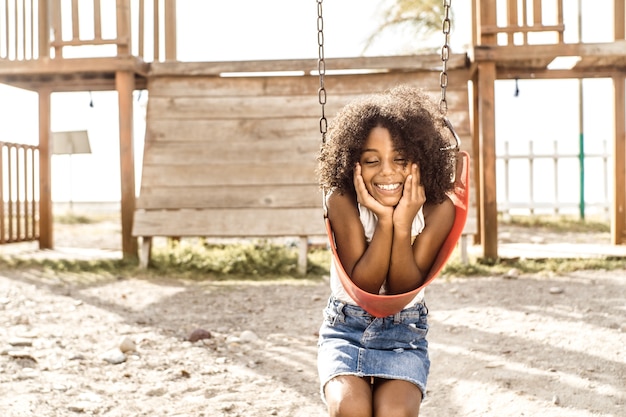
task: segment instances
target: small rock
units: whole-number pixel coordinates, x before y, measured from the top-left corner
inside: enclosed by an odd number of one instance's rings
[[[146,392],[146,395],[152,397],[160,397],[166,394],[167,394],[167,390],[163,387],[159,386],[151,389]]]
[[[560,397],[559,399],[558,395],[554,395],[552,399],[552,403],[556,405],[559,405],[560,403]]]
[[[199,340],[212,338],[212,336],[210,332],[204,329],[199,328],[192,331],[187,340],[193,343]]]
[[[68,388],[66,385],[58,383],[54,383],[52,386],[52,390],[62,392],[64,392],[68,390]]]
[[[511,279],[518,278],[520,274],[519,270],[516,268],[512,268],[508,270],[505,276],[505,278]]]
[[[24,338],[15,338],[8,341],[8,342],[11,346],[18,347],[31,347],[33,344],[32,340],[31,340]]]
[[[121,341],[119,345],[119,350],[124,353],[131,352],[135,352],[136,350],[136,345],[132,340],[127,337],[124,337]]]
[[[12,350],[7,353],[9,357],[13,358],[14,359],[30,361],[30,362],[37,363],[37,360],[31,355],[28,353],[29,352]]]
[[[240,335],[240,339],[241,341],[246,343],[253,342],[259,339],[258,335],[252,331],[248,330],[244,330]]]
[[[560,294],[564,293],[564,289],[560,287],[552,287],[549,289],[549,293],[552,294]]]
[[[87,405],[83,402],[84,403],[78,403],[72,404],[68,406],[68,410],[75,413],[81,413],[85,412],[86,406]]]
[[[80,354],[75,354],[70,357],[69,359],[70,361],[79,360],[84,360],[85,358],[85,356],[84,355],[79,353]]]
[[[116,348],[106,352],[102,355],[101,354],[101,359],[111,364],[120,364],[126,361],[126,356],[120,349]]]

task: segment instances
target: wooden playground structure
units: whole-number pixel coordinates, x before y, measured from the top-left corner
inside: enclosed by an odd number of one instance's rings
[[[0,205],[0,244],[36,239],[42,249],[54,248],[51,188],[51,94],[57,92],[92,91],[116,91],[118,95],[121,192],[122,251],[125,258],[138,258],[147,265],[152,237],[298,237],[305,252],[308,238],[325,234],[321,210],[321,195],[314,176],[316,154],[320,146],[317,59],[220,62],[178,62],[176,44],[176,0],[116,0],[112,13],[102,9],[113,1],[0,0],[0,75],[0,82],[39,93],[39,146],[28,147],[0,138],[4,160],[9,162],[1,196],[5,204]],[[614,245],[626,244],[626,67],[625,0],[613,0],[612,10],[607,10],[607,24],[613,24],[613,40],[592,44],[573,41],[564,22],[564,8],[574,4],[563,0],[472,0],[472,39],[468,52],[450,55],[448,62],[449,116],[472,159],[472,217],[466,235],[472,235],[481,246],[483,258],[498,258],[495,132],[495,81],[503,79],[558,79],[611,78],[614,88],[613,192],[610,236]],[[440,86],[441,54],[411,56],[326,58],[326,70],[342,70],[342,74],[325,77],[329,97],[325,113],[332,116],[340,107],[357,96],[405,82],[422,86],[437,97]],[[135,192],[133,141],[133,91],[148,90],[148,100],[144,157],[139,197]],[[65,51],[83,47],[114,47],[114,56],[68,57]],[[550,63],[562,57],[575,57],[575,65],[565,69],[552,69]],[[117,33],[113,39],[102,36],[112,14]],[[89,3],[93,12],[89,23],[79,18],[79,9]]]

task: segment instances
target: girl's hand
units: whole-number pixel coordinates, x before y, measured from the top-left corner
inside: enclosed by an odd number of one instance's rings
[[[424,187],[421,185],[420,174],[417,164],[413,163],[411,166],[411,172],[407,177],[404,185],[403,194],[393,213],[393,220],[394,228],[400,228],[411,227],[413,220],[426,200]]]
[[[354,172],[354,185],[357,197],[357,202],[371,211],[380,219],[385,216],[392,216],[393,212],[393,207],[387,207],[378,202],[369,192],[366,187],[361,172],[361,167],[360,163],[357,163]]]

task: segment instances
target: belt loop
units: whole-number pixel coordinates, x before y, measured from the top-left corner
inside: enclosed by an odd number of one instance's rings
[[[393,319],[394,324],[399,324],[401,321],[400,316],[401,318],[401,312],[398,312],[394,314]]]
[[[346,306],[346,303],[342,302],[343,301],[338,301],[336,309],[337,315],[335,319],[335,321],[338,320],[342,323],[346,322],[345,321],[344,307]]]

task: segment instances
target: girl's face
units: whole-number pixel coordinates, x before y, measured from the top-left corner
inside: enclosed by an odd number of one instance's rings
[[[386,206],[396,206],[402,196],[404,186],[406,178],[409,174],[410,163],[405,159],[403,155],[394,148],[390,133],[387,128],[379,127],[375,127],[368,136],[364,144],[359,162],[361,166],[361,172],[365,185],[371,196],[375,198],[378,202]]]

